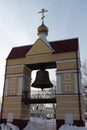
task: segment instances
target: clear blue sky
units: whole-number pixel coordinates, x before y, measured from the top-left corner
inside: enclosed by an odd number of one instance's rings
[[[0,0],[0,46],[1,44],[0,51],[0,95],[2,92],[3,84],[4,84],[5,64],[6,61],[5,60],[9,53],[12,47],[25,45],[29,45],[34,43],[37,39],[38,38],[37,33],[37,28],[41,23],[41,14],[38,13],[43,7],[49,11],[44,15],[46,15],[45,20],[45,24],[49,29],[48,38],[47,36],[48,41],[52,41],[59,40],[68,39],[78,37],[79,39],[80,50],[81,62],[82,62],[86,59],[87,53],[87,6],[87,0]]]

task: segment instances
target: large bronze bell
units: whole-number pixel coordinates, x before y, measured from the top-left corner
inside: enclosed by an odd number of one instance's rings
[[[33,87],[37,88],[41,88],[43,90],[45,88],[49,88],[53,87],[53,84],[50,82],[48,70],[47,72],[45,69],[40,69],[42,70],[37,71],[36,75],[36,79],[35,80],[32,84]]]

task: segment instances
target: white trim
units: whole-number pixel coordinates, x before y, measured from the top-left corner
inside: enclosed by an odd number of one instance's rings
[[[15,77],[23,77],[23,76],[29,79],[30,80],[32,79],[24,74],[8,74],[7,73],[6,78],[8,78],[12,77],[10,78]]]
[[[81,73],[79,73],[79,86],[80,92],[82,95],[82,90],[81,79]]]
[[[56,63],[62,63],[69,62],[78,61],[75,59],[72,59],[68,60],[64,60],[56,61]]]
[[[75,85],[74,93],[78,93],[78,86],[77,77],[77,73],[74,73],[74,77]]]
[[[12,77],[16,77],[20,76],[20,77],[25,75],[23,74],[6,74],[6,76],[7,78]]]
[[[4,95],[7,96],[8,94],[8,78],[6,78],[5,83],[5,88]]]
[[[62,93],[61,90],[61,74],[56,73],[56,78],[57,82],[56,89],[56,94],[61,94]]]
[[[25,65],[13,65],[11,66],[7,66],[7,68],[14,68],[21,67],[25,67]]]
[[[29,70],[29,71],[33,71],[25,65],[20,65],[22,64],[18,65],[7,66],[7,68],[18,68],[23,67]]]
[[[7,110],[20,110],[21,112],[21,107],[19,108],[20,107],[12,108],[13,107],[9,108],[5,107],[2,109]]]
[[[16,96],[13,95],[11,96],[5,96],[5,98],[12,98],[10,99],[15,98],[21,98],[21,94],[20,96],[14,95]]]
[[[19,77],[19,79],[18,90],[17,95],[22,95],[23,85],[24,85],[23,82],[24,78],[23,77]]]
[[[72,72],[77,73],[77,72],[76,68],[75,70],[57,70],[56,74],[57,73],[60,73],[58,74],[63,73],[67,72],[68,73]]]
[[[9,105],[13,104],[17,104],[21,103],[16,101],[16,102],[11,101],[13,102],[5,102],[5,104],[9,104]]]

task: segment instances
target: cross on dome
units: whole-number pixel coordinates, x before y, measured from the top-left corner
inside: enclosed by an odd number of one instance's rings
[[[42,18],[41,16],[42,22],[43,25],[44,23],[44,17],[45,19],[44,13],[49,11],[47,10],[43,9],[39,12],[37,13],[42,13]]]
[[[48,34],[48,29],[44,24],[44,17],[45,19],[44,13],[49,11],[44,9],[43,9],[42,8],[40,12],[37,13],[42,13],[42,18],[41,16],[42,22],[42,23],[38,28],[38,35],[44,33],[45,33],[46,37]]]
[[[44,9],[43,9],[42,8],[40,12],[37,13],[42,13],[42,18],[41,16],[42,22],[42,23],[38,28],[38,30],[37,28],[39,38],[43,40],[45,44],[51,48],[52,50],[52,48],[46,38],[46,37],[48,34],[48,27],[44,25],[44,17],[45,19],[44,13],[49,11]]]

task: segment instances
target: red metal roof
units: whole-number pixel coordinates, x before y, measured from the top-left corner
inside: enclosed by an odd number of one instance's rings
[[[63,40],[59,41],[55,41],[49,42],[51,46],[54,50],[53,54],[54,52],[54,54],[59,53],[68,52],[77,51],[78,49],[78,38],[74,38],[74,39]],[[11,52],[10,53],[7,58],[8,59],[22,58],[25,57],[26,53],[30,50],[33,45],[26,45],[28,46],[23,46],[12,48]]]
[[[16,47],[12,48],[12,49],[7,58],[8,59],[12,59],[25,57],[26,53],[29,51],[32,46],[33,45],[28,45],[30,46],[24,46]]]
[[[76,39],[71,39],[58,41],[50,42],[52,48],[55,50],[54,53],[69,52],[73,51],[77,51],[78,49],[78,38],[74,38]]]

